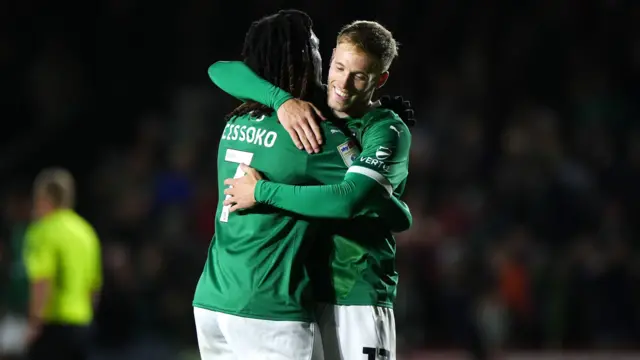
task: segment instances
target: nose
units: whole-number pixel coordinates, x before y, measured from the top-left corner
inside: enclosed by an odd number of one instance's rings
[[[344,89],[347,83],[348,76],[344,74],[337,74],[339,75],[335,77],[334,85],[340,88]]]
[[[356,75],[354,74],[350,74],[344,77],[342,85],[343,89],[348,90],[354,90],[356,89],[355,84],[356,79],[355,78]]]

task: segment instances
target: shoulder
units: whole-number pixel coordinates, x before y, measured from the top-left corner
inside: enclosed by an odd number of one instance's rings
[[[402,122],[402,121],[398,114],[391,110],[390,109],[377,107],[368,112],[363,118],[364,121],[395,121]]]
[[[240,121],[249,127],[259,128],[279,133],[286,133],[286,131],[280,122],[276,112],[275,111],[270,114],[255,116],[252,114],[248,114],[243,117]]]
[[[409,129],[399,116],[393,111],[389,109],[383,108],[376,108],[367,113],[363,118],[363,124],[365,129],[389,129],[394,130],[390,127],[392,127],[399,131],[404,131],[408,133]]]
[[[96,232],[95,229],[89,221],[79,214],[73,212],[72,215],[73,222],[78,229],[83,231],[86,235],[95,236]]]
[[[248,113],[240,115],[236,115],[228,119],[227,123],[230,124],[241,122],[255,121],[256,117],[251,114],[253,113]],[[270,117],[271,116],[265,116],[260,118],[262,118],[262,119]]]
[[[28,241],[36,237],[44,231],[42,231],[43,225],[41,220],[37,220],[32,222],[28,225],[25,233],[25,237],[26,237]]]
[[[95,230],[91,224],[83,217],[79,214],[72,210],[64,210],[54,219],[51,230],[61,234],[68,232],[72,232],[81,236],[88,237],[95,237]]]
[[[29,224],[25,233],[25,248],[27,251],[45,246],[49,246],[53,238],[51,234],[55,233],[55,222],[50,221],[50,219],[40,219],[34,221]]]
[[[394,142],[405,142],[410,141],[411,137],[410,129],[408,127],[396,113],[388,109],[374,109],[363,117],[362,127],[363,136],[363,140],[367,138],[371,139],[376,138],[395,139]]]

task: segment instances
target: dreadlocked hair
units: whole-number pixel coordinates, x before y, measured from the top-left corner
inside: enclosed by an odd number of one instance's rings
[[[313,82],[315,71],[313,63],[311,37],[312,20],[306,13],[296,10],[283,10],[275,14],[253,22],[246,35],[242,53],[245,64],[261,77],[298,98],[304,98],[309,92],[308,88]],[[250,113],[257,117],[264,115],[271,115],[273,110],[261,104],[251,101],[247,101],[227,115],[225,120]]]

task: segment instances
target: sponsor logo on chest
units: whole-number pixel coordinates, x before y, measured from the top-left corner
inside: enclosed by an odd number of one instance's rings
[[[357,145],[354,140],[349,140],[337,146],[338,151],[344,162],[347,167],[351,166],[353,162],[357,157],[361,153]]]

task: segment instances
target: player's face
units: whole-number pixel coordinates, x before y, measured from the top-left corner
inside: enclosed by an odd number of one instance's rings
[[[316,35],[312,30],[311,33],[311,37],[310,41],[311,45],[313,66],[317,77],[318,84],[322,84],[322,61],[319,49],[319,40]]]
[[[330,66],[328,78],[328,105],[339,115],[352,115],[366,111],[374,91],[383,85],[389,73],[380,71],[379,61],[374,57],[366,53],[358,47],[348,42],[343,42],[338,44],[333,53]]]

